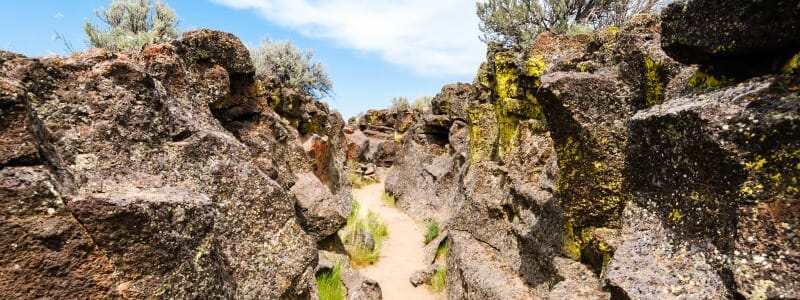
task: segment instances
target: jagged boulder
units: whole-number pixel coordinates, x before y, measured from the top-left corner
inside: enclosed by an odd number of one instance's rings
[[[342,175],[344,155],[341,117],[322,106],[317,112],[327,114],[324,132],[301,132],[267,106],[265,86],[257,80],[246,47],[233,35],[207,30],[187,32],[182,40],[148,47],[136,58],[96,48],[72,57],[27,58],[5,52],[0,54],[0,140],[5,141],[0,148],[0,201],[7,210],[2,214],[2,264],[0,298],[287,298],[306,297],[314,283],[314,270],[317,260],[315,237],[331,232],[336,223],[321,229],[298,221],[291,189],[297,181],[297,174],[316,177],[316,186],[345,216],[349,211],[349,186]]]
[[[800,1],[794,0],[759,1],[705,1],[691,0],[677,2],[664,9],[662,26],[663,30],[662,44],[665,51],[676,60],[689,64],[701,64],[713,67],[722,72],[735,75],[761,73],[768,71],[775,71],[775,62],[779,69],[788,57],[800,52]]]
[[[474,99],[477,99],[477,92],[473,85],[464,83],[457,83],[444,86],[441,92],[432,99],[431,106],[432,115],[443,115],[447,116],[451,119],[467,120],[465,108],[468,102]]]
[[[649,231],[667,231],[661,242],[646,246],[630,231],[623,233],[622,247],[631,249],[612,259],[612,266],[630,267],[630,251],[649,252],[666,244],[685,251],[665,251],[660,254],[681,261],[701,261],[686,267],[678,267],[668,273],[682,280],[673,282],[674,294],[708,291],[707,297],[728,297],[713,293],[723,282],[729,294],[742,295],[748,298],[797,298],[799,293],[797,267],[797,242],[792,240],[799,233],[793,224],[800,224],[800,212],[796,207],[800,193],[796,187],[799,175],[800,123],[797,109],[800,97],[795,87],[799,79],[773,75],[749,80],[738,85],[675,99],[636,114],[631,120],[630,129],[631,142],[627,150],[630,184],[636,204],[646,212],[636,214],[649,214],[658,221],[655,225],[644,224],[635,217],[625,223],[633,229],[659,226]],[[634,286],[635,281],[652,280],[646,273],[626,273],[627,278],[619,283],[629,291],[642,290]],[[663,274],[663,267],[654,265],[640,270],[657,270]],[[721,277],[715,278],[707,270],[694,268],[710,268]],[[620,278],[619,274],[610,273],[611,278]],[[657,278],[670,282],[669,276]],[[702,277],[695,275],[700,271],[706,272]],[[654,292],[641,297],[657,296]],[[648,250],[636,251],[637,246]]]

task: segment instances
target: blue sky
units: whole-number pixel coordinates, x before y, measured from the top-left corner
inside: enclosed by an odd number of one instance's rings
[[[330,76],[334,83],[334,99],[324,99],[333,108],[337,109],[347,118],[367,109],[388,107],[393,96],[405,96],[412,100],[423,95],[434,96],[445,84],[455,82],[470,82],[484,56],[485,47],[479,40],[478,20],[474,12],[474,1],[464,0],[171,0],[166,2],[174,8],[181,19],[180,27],[184,30],[208,28],[234,33],[246,44],[255,46],[267,36],[274,40],[291,40],[300,48],[314,50],[316,59],[326,64]],[[0,48],[32,56],[38,56],[67,53],[63,41],[54,39],[55,32],[61,33],[77,50],[86,48],[81,28],[84,18],[96,22],[93,12],[95,8],[109,5],[109,0],[27,0],[23,1],[4,1],[0,14]]]

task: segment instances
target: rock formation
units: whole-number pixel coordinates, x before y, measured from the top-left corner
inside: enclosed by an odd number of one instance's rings
[[[323,104],[279,86],[275,81],[256,79],[248,51],[235,36],[220,32],[203,30],[187,32],[179,42],[149,46],[136,58],[96,48],[71,57],[28,58],[8,52],[0,52],[0,201],[4,210],[0,222],[0,299],[59,298],[218,298],[263,299],[310,297],[315,285],[317,242],[335,233],[343,225],[350,209],[350,187],[344,175],[343,120]]]
[[[385,110],[370,110],[358,118],[351,118],[345,129],[345,134],[347,141],[347,160],[364,164],[373,164],[380,167],[387,167],[393,164],[400,145],[410,125],[414,123],[419,117],[420,111],[411,109],[407,110],[383,109]]]
[[[436,219],[448,229],[447,296],[453,299],[581,299],[748,298],[800,298],[798,263],[798,190],[800,129],[797,27],[797,1],[750,2],[744,1],[713,2],[689,1],[674,4],[664,10],[663,23],[657,15],[637,15],[626,26],[601,29],[590,35],[559,36],[545,33],[525,54],[506,51],[491,45],[473,84],[447,85],[434,100],[431,112],[422,115],[409,131],[385,185],[400,207],[418,219]]]
[[[661,15],[637,15],[624,26],[599,29],[589,35],[543,35],[522,54],[491,44],[473,83],[445,85],[428,110],[374,110],[347,124],[326,105],[271,78],[257,78],[247,50],[234,35],[208,30],[191,31],[173,43],[148,46],[136,57],[96,48],[70,57],[30,58],[0,50],[0,299],[144,298],[305,299],[317,297],[315,275],[348,260],[341,253],[342,246],[336,235],[351,210],[351,193],[345,161],[361,163],[360,175],[370,175],[392,165],[385,185],[399,207],[418,220],[436,220],[443,232],[426,247],[426,260],[433,265],[408,279],[416,285],[428,282],[436,271],[446,268],[446,296],[453,299],[800,299],[800,66],[799,1],[684,1],[671,4]],[[380,298],[378,283],[345,266],[342,279],[351,300]],[[365,233],[359,242],[375,244]]]

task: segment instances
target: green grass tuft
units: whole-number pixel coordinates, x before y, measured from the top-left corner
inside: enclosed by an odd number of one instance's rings
[[[431,289],[432,289],[437,292],[441,292],[444,290],[446,277],[446,268],[444,268],[437,270],[433,275],[430,284]]]
[[[444,257],[445,257],[449,247],[449,244],[447,240],[444,240],[443,242],[438,245],[436,252],[435,258],[438,259]]]
[[[426,223],[427,230],[424,236],[424,243],[427,244],[434,239],[439,235],[439,225],[437,221],[435,220],[428,220]]]
[[[381,198],[383,202],[390,206],[395,207],[396,205],[395,197],[387,192],[388,191],[384,191]]]
[[[343,242],[353,267],[359,267],[372,264],[379,259],[382,243],[388,234],[388,230],[385,223],[378,214],[372,211],[368,211],[365,217],[360,214],[360,204],[354,200],[353,203],[353,208],[347,219],[347,222],[344,228],[340,230],[339,235]],[[375,243],[373,250],[367,249],[362,246],[357,244],[355,240],[356,235],[359,230],[363,230],[372,234]]]
[[[345,292],[344,287],[341,281],[341,276],[342,268],[341,263],[338,262],[334,264],[333,270],[321,272],[321,273],[317,275],[318,295],[320,300],[345,300]]]
[[[373,184],[378,182],[378,180],[370,178],[365,178],[353,173],[348,173],[348,177],[350,182],[351,182],[352,187],[357,189],[368,185]]]

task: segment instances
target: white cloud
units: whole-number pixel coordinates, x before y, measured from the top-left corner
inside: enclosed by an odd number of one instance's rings
[[[384,60],[396,65],[407,67],[419,74],[428,75],[464,75],[473,74],[484,57],[485,47],[478,39],[479,31],[474,2],[466,0],[279,0],[211,0],[217,3],[238,9],[253,9],[268,20],[296,31],[308,37],[329,39],[344,47],[376,53]]]

